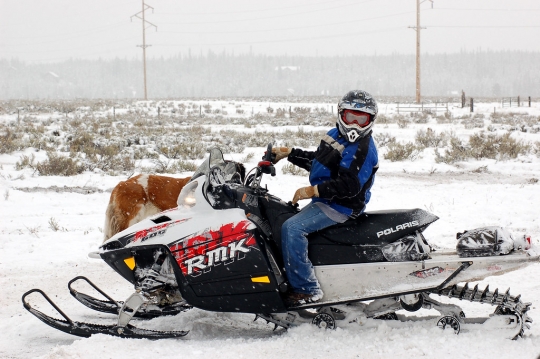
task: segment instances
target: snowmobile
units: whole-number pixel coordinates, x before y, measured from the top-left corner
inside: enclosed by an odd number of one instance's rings
[[[479,288],[468,283],[516,270],[540,261],[540,255],[530,249],[530,239],[521,241],[502,236],[496,230],[470,231],[463,234],[456,251],[433,250],[422,232],[439,217],[421,209],[409,209],[366,212],[358,217],[309,235],[309,255],[324,294],[320,302],[288,307],[283,299],[289,288],[282,260],[280,228],[284,221],[298,212],[299,208],[272,195],[260,182],[264,174],[275,175],[270,145],[258,165],[242,181],[233,164],[224,160],[222,152],[215,147],[178,196],[178,207],[155,215],[134,225],[112,237],[90,256],[102,259],[119,274],[134,285],[135,291],[125,302],[116,301],[85,277],[76,277],[68,283],[69,292],[88,308],[118,316],[115,324],[103,325],[73,321],[40,289],[32,289],[22,296],[24,307],[46,324],[69,334],[86,337],[99,333],[128,338],[175,338],[185,336],[188,331],[158,331],[142,329],[129,324],[133,318],[153,318],[165,315],[175,315],[193,307],[208,311],[252,313],[278,327],[289,328],[297,324],[310,323],[322,328],[333,329],[340,321],[359,322],[366,318],[400,319],[395,312],[402,309],[413,312],[421,308],[434,309],[440,313],[436,325],[441,328],[451,328],[456,333],[471,323],[491,323],[490,327],[504,328],[512,339],[521,337],[532,321],[527,314],[531,304],[522,302],[520,296],[513,296],[509,292]],[[495,308],[493,314],[485,318],[466,318],[459,305],[436,301],[437,296],[484,304]],[[32,293],[40,293],[64,319],[54,318],[32,307],[27,298]],[[84,281],[102,295],[102,299],[77,291],[76,286]],[[470,233],[480,235],[480,240],[474,240]]]

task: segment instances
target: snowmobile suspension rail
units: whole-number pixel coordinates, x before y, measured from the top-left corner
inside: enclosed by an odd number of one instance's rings
[[[116,301],[108,295],[87,278],[83,276],[79,276],[72,279],[68,284],[68,288],[72,296],[84,305],[96,311],[118,315],[124,303],[123,301]],[[173,305],[167,305],[155,310],[147,311],[149,310],[138,310],[133,316],[137,318],[150,319],[165,315],[175,315],[179,313],[192,308],[191,306],[186,303]],[[98,299],[87,294],[78,291],[72,288],[72,284],[80,280],[85,281],[104,297],[108,299],[107,301]]]
[[[430,291],[431,293],[450,298],[454,298],[467,301],[496,306],[495,314],[506,315],[514,315],[517,319],[520,328],[514,339],[523,336],[525,329],[530,329],[529,323],[533,321],[527,314],[532,304],[531,302],[523,303],[521,300],[521,295],[515,296],[510,295],[510,288],[503,295],[497,288],[493,291],[489,291],[489,285],[483,289],[479,289],[477,283],[473,288],[469,287],[469,283],[462,286],[455,285],[444,288],[438,288]]]

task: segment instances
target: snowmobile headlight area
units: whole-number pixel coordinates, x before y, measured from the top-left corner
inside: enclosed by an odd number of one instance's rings
[[[179,207],[190,208],[196,205],[196,198],[195,191],[198,185],[198,181],[193,181],[184,187],[184,188],[180,194],[177,203]]]

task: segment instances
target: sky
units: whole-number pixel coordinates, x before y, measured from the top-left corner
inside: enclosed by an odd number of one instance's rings
[[[257,0],[206,0],[190,1],[168,0],[145,0],[149,8],[145,13],[146,23],[147,58],[206,53],[210,50],[216,53],[310,56],[331,56],[389,54],[394,53],[415,54],[416,48],[416,11],[416,0],[275,0],[270,2]],[[0,0],[0,59],[17,59],[33,63],[65,61],[71,59],[84,59],[141,58],[142,51],[142,20],[132,16],[142,11],[142,0]],[[540,51],[540,1],[534,0],[421,0],[421,41],[422,53],[454,53],[464,51],[495,50]]]

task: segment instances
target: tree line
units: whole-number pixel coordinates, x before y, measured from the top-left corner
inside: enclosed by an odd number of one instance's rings
[[[353,88],[364,89],[377,96],[415,96],[415,56],[402,54],[354,56],[314,57],[302,56],[272,56],[264,55],[215,53],[211,51],[203,55],[179,55],[168,58],[153,58],[147,60],[148,98],[252,97],[257,96],[338,96]],[[86,60],[74,59],[56,63],[34,64],[14,59],[0,59],[0,99],[6,99],[143,98],[143,75],[141,59],[116,58],[111,60]],[[448,54],[423,54],[422,59],[422,96],[459,97],[463,89],[468,96],[489,97],[518,96],[540,96],[540,53],[512,51],[479,51]]]

